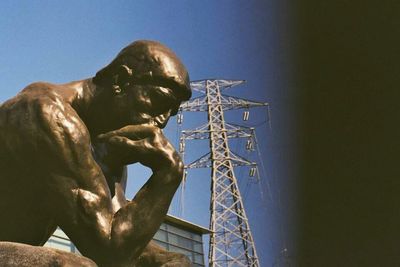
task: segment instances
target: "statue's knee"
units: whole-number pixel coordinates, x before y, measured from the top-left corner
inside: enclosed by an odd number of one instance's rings
[[[188,257],[182,254],[178,253],[170,253],[169,259],[166,263],[161,266],[164,267],[189,267],[191,266],[191,262]]]
[[[191,266],[191,262],[189,258],[187,256],[180,254],[179,262],[182,264],[179,266],[186,266],[184,267],[188,266],[187,267]]]
[[[191,267],[191,262],[188,257],[182,254],[173,252],[169,252],[164,250],[160,250],[154,251],[149,250],[141,255],[135,267]]]

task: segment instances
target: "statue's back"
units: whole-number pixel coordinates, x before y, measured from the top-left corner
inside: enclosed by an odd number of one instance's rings
[[[35,133],[34,129],[35,119],[38,115],[33,111],[34,103],[29,103],[29,99],[25,99],[24,96],[19,95],[0,105],[0,214],[2,214],[2,220],[0,220],[0,241],[9,241],[18,242],[36,245],[43,244],[55,229],[54,222],[51,217],[51,213],[48,204],[49,200],[49,196],[46,192],[46,177],[42,177],[39,173],[36,168],[39,157],[35,154],[34,147],[39,145],[34,138]]]

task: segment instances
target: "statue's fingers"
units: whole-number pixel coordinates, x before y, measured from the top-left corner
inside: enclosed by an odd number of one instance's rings
[[[117,149],[120,152],[126,154],[130,154],[134,153],[142,155],[152,153],[155,149],[149,139],[145,138],[146,139],[134,140],[130,139],[126,137],[120,136],[115,136],[109,139],[109,145],[111,145],[113,149]]]
[[[100,141],[109,139],[115,136],[121,136],[126,137],[132,140],[138,140],[146,138],[152,136],[154,136],[157,131],[161,131],[157,127],[150,125],[129,125],[120,129],[112,131],[102,134],[98,135],[97,137]]]
[[[155,148],[151,144],[148,139],[134,140],[125,137],[119,136],[113,136],[108,141],[109,151],[110,153],[108,157],[115,158],[119,161],[124,164],[131,164],[137,162],[141,162],[147,158],[154,156]]]
[[[117,134],[127,137],[134,140],[137,140],[137,138],[142,139],[148,137],[154,136],[156,133],[161,131],[161,130],[153,125],[147,124],[143,124],[141,125],[129,125],[117,130],[116,131]]]

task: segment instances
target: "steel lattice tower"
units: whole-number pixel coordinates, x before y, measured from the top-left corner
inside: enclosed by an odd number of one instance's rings
[[[256,171],[256,164],[232,152],[229,147],[229,138],[247,138],[246,149],[253,150],[255,140],[254,129],[247,127],[226,123],[224,117],[224,110],[247,108],[269,105],[268,104],[220,94],[222,90],[244,83],[244,80],[221,80],[212,79],[190,82],[193,90],[202,93],[202,95],[182,104],[178,116],[178,123],[182,123],[182,111],[191,111],[208,112],[208,123],[193,130],[183,130],[180,139],[180,153],[184,155],[186,140],[205,139],[210,139],[210,152],[204,155],[195,161],[185,166],[186,169],[195,168],[212,168],[210,218],[210,228],[212,232],[210,236],[209,259],[210,266],[260,266],[245,210],[234,171],[235,166],[250,166],[250,176],[254,176]],[[245,110],[243,119],[247,121],[249,112]]]

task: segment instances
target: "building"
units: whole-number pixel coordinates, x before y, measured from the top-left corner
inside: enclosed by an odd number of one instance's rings
[[[203,241],[202,236],[211,232],[205,228],[173,216],[167,215],[165,220],[160,227],[153,239],[156,243],[164,247],[169,251],[178,252],[183,254],[187,256],[192,262],[194,266],[204,266],[204,260]]]
[[[204,261],[203,235],[211,233],[208,229],[181,219],[170,215],[167,215],[153,239],[155,242],[169,251],[181,253],[189,257],[195,267],[205,266]],[[62,230],[58,228],[47,242],[45,246],[54,248],[74,253],[80,253]]]
[[[69,239],[63,231],[59,228],[57,228],[55,232],[53,234],[45,244],[44,246],[58,249],[69,252],[78,253],[80,253],[79,252],[72,242]]]

